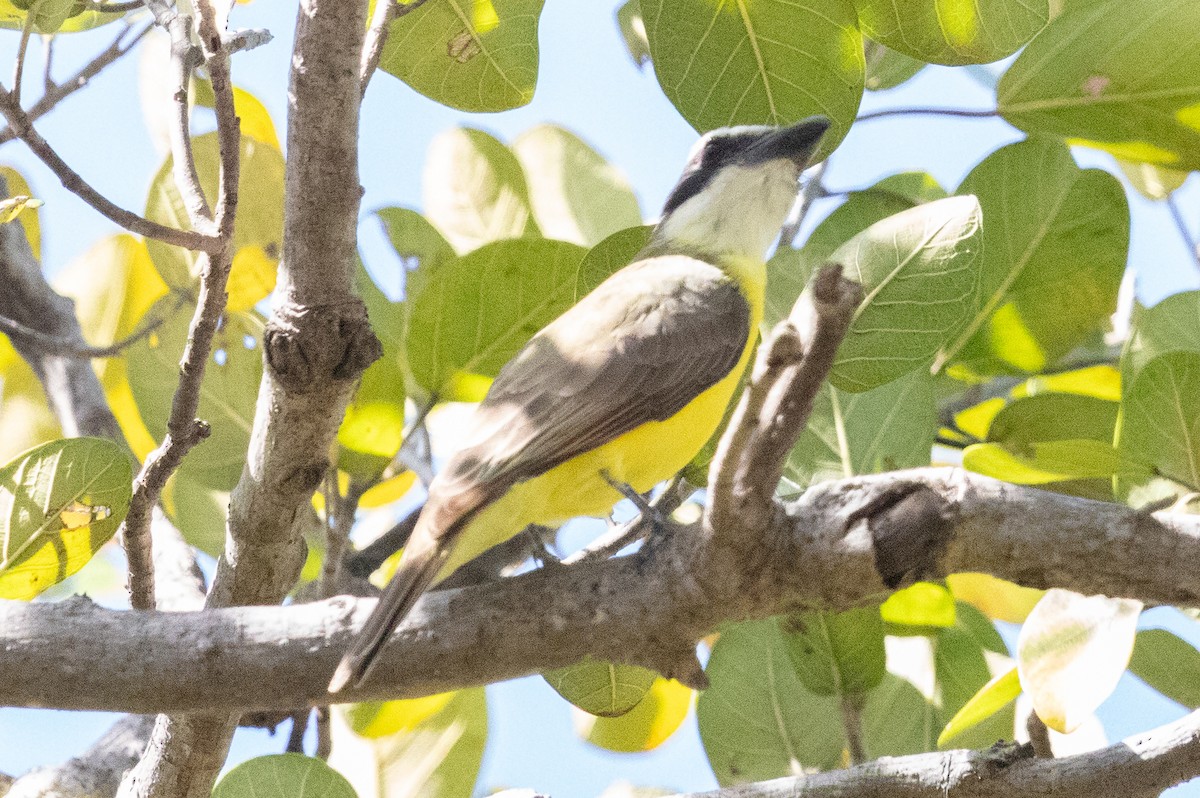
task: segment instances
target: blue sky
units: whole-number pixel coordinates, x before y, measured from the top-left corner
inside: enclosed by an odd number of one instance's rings
[[[421,166],[429,140],[452,124],[478,126],[508,140],[534,124],[553,122],[571,128],[629,175],[647,216],[655,215],[697,135],[664,98],[651,70],[639,71],[626,55],[614,22],[615,1],[549,0],[541,20],[541,75],[535,99],[527,107],[495,115],[469,115],[438,106],[382,72],[372,82],[363,110],[361,179],[365,189],[361,247],[374,268],[388,268],[389,251],[368,211],[388,204],[419,206]],[[594,796],[616,778],[683,791],[715,787],[692,720],[661,749],[646,755],[610,755],[578,742],[571,729],[570,710],[540,679],[526,679],[489,689],[492,738],[479,786],[484,793],[500,786],[531,786],[560,798]],[[116,65],[38,125],[44,136],[96,186],[121,205],[141,211],[150,178],[161,163],[145,131],[137,99],[137,55]],[[926,170],[951,191],[974,164],[1000,145],[1019,139],[1020,133],[998,119],[903,117],[858,125],[834,155],[825,182],[832,190],[861,187],[901,170]],[[0,709],[0,772],[17,773],[80,753],[112,722],[103,714]],[[21,168],[46,206],[42,210],[45,263],[53,273],[115,227],[58,186],[55,180],[17,141],[0,148],[0,161]],[[1134,223],[1130,262],[1138,272],[1138,296],[1148,304],[1200,282],[1165,206],[1130,195]],[[235,82],[256,94],[270,109],[282,137],[285,130],[285,91],[295,5],[281,0],[258,0],[236,9],[232,22],[237,27],[268,27],[278,36],[271,45],[234,57]],[[915,106],[992,107],[993,94],[961,70],[930,68],[900,89],[866,97],[863,109]],[[1100,713],[1113,740],[1161,723],[1183,711],[1128,678]],[[62,41],[55,56],[60,76],[112,36],[108,29]],[[285,740],[258,732],[240,732],[233,761],[282,750]],[[1195,179],[1176,196],[1183,208],[1200,209],[1200,190]],[[17,35],[8,32],[0,37],[0,66],[10,63]],[[1111,167],[1111,160],[1097,152],[1075,151],[1080,164]],[[1164,611],[1154,611],[1148,622],[1182,627],[1181,621]],[[30,79],[41,76],[40,50],[34,43]],[[831,202],[817,206],[815,218],[831,210]],[[1190,211],[1195,236],[1200,211]],[[1177,795],[1200,795],[1190,786]]]

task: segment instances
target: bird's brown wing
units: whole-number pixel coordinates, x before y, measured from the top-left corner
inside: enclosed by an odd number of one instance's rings
[[[751,333],[749,305],[735,283],[720,268],[686,256],[663,256],[638,262],[613,276],[539,333],[501,370],[475,415],[465,448],[452,458],[431,488],[430,507],[439,517],[429,528],[438,536],[451,533],[461,522],[516,484],[538,475],[578,455],[598,447],[643,424],[671,418],[699,394],[725,377],[739,360]]]

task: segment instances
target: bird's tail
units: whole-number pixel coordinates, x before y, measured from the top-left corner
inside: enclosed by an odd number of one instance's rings
[[[406,551],[399,568],[383,592],[378,603],[339,664],[327,688],[327,693],[336,694],[349,686],[356,687],[366,679],[392,633],[434,581],[445,558],[438,555],[436,546],[419,551]]]

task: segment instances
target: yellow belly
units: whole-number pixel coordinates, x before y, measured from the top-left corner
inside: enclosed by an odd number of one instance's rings
[[[576,516],[606,516],[623,496],[601,476],[602,472],[643,494],[683,469],[714,434],[743,375],[755,342],[761,310],[752,303],[751,336],[737,364],[726,377],[703,392],[670,419],[645,423],[603,445],[571,459],[538,476],[513,487],[505,495],[479,513],[463,531],[437,581],[447,577],[460,566],[516,534],[530,524],[555,526]]]

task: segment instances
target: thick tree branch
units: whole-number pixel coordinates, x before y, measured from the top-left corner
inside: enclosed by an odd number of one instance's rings
[[[349,700],[412,697],[512,678],[571,664],[585,656],[657,667],[671,664],[677,651],[729,621],[766,617],[797,607],[846,608],[882,598],[893,584],[958,572],[985,572],[1035,588],[1059,587],[1159,603],[1200,604],[1200,517],[1182,514],[1138,512],[1125,507],[1016,486],[949,468],[927,468],[823,483],[791,505],[770,532],[775,542],[756,579],[739,598],[714,602],[698,585],[714,577],[688,558],[697,529],[684,529],[646,552],[606,561],[547,569],[470,588],[430,593],[396,634],[371,679]],[[0,603],[0,704],[144,712],[213,709],[287,710],[328,700],[325,685],[345,647],[375,601],[341,597],[308,605],[233,608],[197,613],[130,612],[102,609],[81,598],[57,604]],[[71,664],[82,661],[108,663],[81,673]]]
[[[293,585],[304,559],[304,545],[297,522],[328,466],[327,454],[362,370],[380,354],[380,344],[371,331],[363,304],[352,292],[359,199],[357,151],[359,92],[358,68],[366,17],[366,0],[304,0],[300,5],[291,73],[285,204],[284,251],[276,291],[277,303],[264,335],[264,372],[246,465],[231,498],[226,544],[207,603],[209,608],[279,602]],[[218,711],[159,717],[146,755],[122,785],[121,796],[207,798],[225,756],[241,708],[210,704],[202,708]],[[218,118],[233,111],[228,62],[211,2],[200,2],[200,33],[214,87]],[[222,233],[233,222],[218,210],[217,223]],[[223,149],[228,131],[220,127]]]

